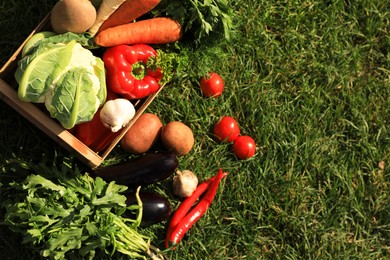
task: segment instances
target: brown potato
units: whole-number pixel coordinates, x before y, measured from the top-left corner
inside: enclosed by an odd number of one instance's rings
[[[150,113],[145,113],[140,116],[123,137],[120,142],[121,147],[126,151],[132,153],[137,154],[141,154],[147,152],[156,142],[159,138],[163,125],[160,119],[157,115]]]
[[[77,33],[82,33],[88,30],[92,26],[95,21],[97,14],[95,8],[89,0],[59,0],[53,7],[51,13],[50,19],[53,31],[59,34],[70,32]]]
[[[184,155],[188,154],[191,150],[194,144],[194,136],[192,130],[188,126],[181,122],[177,121],[172,121],[165,125],[162,129],[161,136],[161,140],[164,146],[169,150],[177,155]]]

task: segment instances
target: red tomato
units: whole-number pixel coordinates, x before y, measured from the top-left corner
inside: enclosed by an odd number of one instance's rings
[[[239,136],[234,142],[232,146],[233,153],[235,154],[237,158],[242,159],[247,159],[255,155],[256,149],[256,145],[254,139],[249,136]]]
[[[212,72],[207,76],[203,76],[200,81],[200,87],[203,94],[207,97],[217,97],[221,95],[224,89],[224,82],[222,78],[216,73]]]
[[[240,133],[240,129],[238,124],[236,120],[233,118],[229,116],[224,116],[216,123],[213,129],[214,134],[220,142],[226,141],[227,142],[232,142],[238,137]]]

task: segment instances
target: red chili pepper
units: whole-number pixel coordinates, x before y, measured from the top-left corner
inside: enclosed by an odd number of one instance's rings
[[[108,48],[104,53],[102,58],[105,65],[107,77],[107,87],[114,92],[120,94],[124,97],[130,99],[141,99],[157,91],[160,87],[158,82],[160,81],[163,75],[160,68],[155,69],[149,66],[149,62],[152,57],[157,56],[157,53],[151,46],[143,44],[137,44],[135,45],[121,45]]]
[[[100,112],[101,108],[99,108],[91,121],[86,122],[76,125],[73,130],[73,135],[91,149],[96,152],[100,152],[104,150],[114,139],[119,133],[113,133],[109,128],[105,127],[101,121],[100,116]],[[108,91],[106,100],[109,100],[117,98],[117,95],[115,93]]]
[[[198,186],[191,196],[186,198],[179,206],[176,210],[171,219],[168,227],[165,242],[166,249],[167,248],[169,247],[169,242],[170,236],[174,229],[180,221],[186,215],[193,205],[198,199],[207,189],[210,183],[214,180],[216,176],[214,176],[209,179],[205,181],[198,185]]]
[[[180,241],[192,226],[203,216],[210,206],[214,198],[221,180],[223,178],[228,174],[223,172],[221,168],[217,175],[204,182],[195,190],[194,194],[183,201],[183,202],[176,211],[170,223],[169,228],[165,242],[165,246],[168,247],[173,244],[174,245],[180,242]],[[190,210],[194,201],[204,192],[206,193],[197,204]],[[187,214],[188,210],[190,212]]]

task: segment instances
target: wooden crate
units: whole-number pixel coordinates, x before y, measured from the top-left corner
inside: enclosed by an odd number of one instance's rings
[[[40,129],[51,138],[66,149],[74,154],[84,163],[93,168],[97,168],[117,145],[126,132],[146,109],[159,93],[163,87],[157,92],[144,99],[138,100],[134,103],[136,114],[127,127],[121,130],[119,134],[103,152],[98,154],[92,150],[59,124],[56,120],[52,118],[45,112],[32,103],[23,102],[18,98],[17,89],[17,83],[14,78],[14,74],[17,67],[17,63],[20,57],[20,54],[25,43],[37,32],[50,29],[50,14],[48,14],[38,25],[5,64],[0,71],[0,98],[19,113]]]

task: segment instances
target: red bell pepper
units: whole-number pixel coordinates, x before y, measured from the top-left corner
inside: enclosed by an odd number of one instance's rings
[[[121,45],[108,48],[104,53],[102,58],[105,64],[106,72],[107,87],[112,91],[119,94],[128,99],[140,99],[146,97],[155,92],[160,88],[159,82],[163,76],[161,68],[153,68],[150,61],[153,57],[157,56],[157,53],[151,46],[143,44],[137,44],[135,45]]]
[[[74,136],[95,152],[100,152],[107,148],[109,145],[120,132],[114,133],[108,128],[104,126],[100,118],[100,112],[101,108],[99,108],[91,121],[86,122],[79,124],[74,127],[72,132]],[[107,91],[107,96],[106,100],[110,100],[115,99],[118,97],[114,92]]]

